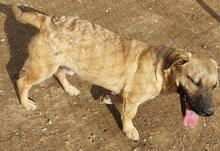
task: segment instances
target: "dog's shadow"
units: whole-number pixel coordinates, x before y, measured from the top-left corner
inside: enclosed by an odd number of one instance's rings
[[[19,73],[28,57],[28,44],[33,36],[34,35],[36,34],[37,30],[37,29],[32,26],[24,24],[17,22],[13,14],[10,6],[0,3],[0,12],[1,12],[7,15],[7,17],[5,23],[5,32],[8,40],[9,48],[10,59],[6,66],[6,69],[8,73],[17,95],[18,95],[17,90],[16,82],[19,77]],[[20,7],[22,10],[27,12],[32,11],[37,11],[33,9],[28,7]]]
[[[117,102],[121,102],[122,100],[123,99],[119,96],[113,95],[112,96],[111,91],[108,90],[96,85],[92,85],[91,89],[91,93],[92,97],[96,100],[100,97],[103,96],[108,95],[110,96],[113,103]],[[106,104],[106,106],[109,111],[113,116],[119,128],[122,129],[121,115],[119,111],[114,104]]]

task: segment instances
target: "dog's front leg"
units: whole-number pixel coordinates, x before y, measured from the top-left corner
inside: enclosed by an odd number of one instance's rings
[[[135,140],[139,140],[139,134],[137,130],[133,125],[132,120],[135,116],[139,105],[139,103],[133,102],[127,98],[124,98],[123,103],[123,108],[121,117],[123,126],[123,131],[129,139]]]

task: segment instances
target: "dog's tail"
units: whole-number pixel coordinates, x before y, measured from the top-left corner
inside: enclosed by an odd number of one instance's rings
[[[14,4],[12,4],[11,7],[17,21],[18,21],[25,24],[30,24],[39,29],[46,20],[49,17],[45,15],[37,12],[23,12]]]

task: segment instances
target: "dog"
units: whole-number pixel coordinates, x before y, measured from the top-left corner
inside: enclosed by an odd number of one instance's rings
[[[139,140],[139,133],[131,121],[135,116],[139,105],[154,98],[162,93],[169,93],[174,92],[179,93],[184,109],[184,126],[192,126],[196,124],[199,115],[206,116],[210,116],[214,114],[214,109],[212,99],[212,91],[218,84],[218,66],[215,61],[184,50],[171,48],[161,45],[153,46],[137,40],[128,40],[100,26],[78,18],[79,17],[67,17],[49,16],[36,12],[23,12],[16,6],[12,4],[12,9],[16,19],[21,23],[34,25],[39,31],[32,39],[29,45],[29,59],[30,63],[25,75],[17,80],[17,85],[20,101],[24,108],[28,110],[33,110],[37,107],[35,103],[28,98],[28,91],[33,85],[37,84],[54,75],[57,77],[66,92],[71,95],[76,96],[80,94],[79,90],[68,82],[66,78],[66,74],[76,74],[83,79],[112,91],[113,93],[122,95],[123,101],[123,107],[121,117],[123,127],[123,131],[128,138],[134,140]]]

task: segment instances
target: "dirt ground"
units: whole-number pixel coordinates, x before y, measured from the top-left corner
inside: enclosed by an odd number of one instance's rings
[[[30,92],[30,97],[37,102],[38,108],[34,111],[27,112],[19,103],[16,93],[15,81],[18,77],[18,73],[27,57],[27,45],[31,38],[38,30],[28,25],[19,24],[13,17],[11,10],[6,4],[15,3],[25,6],[24,9],[29,11],[33,9],[47,14],[56,15],[77,16],[103,26],[123,36],[136,39],[153,44],[162,44],[176,48],[180,48],[195,52],[214,59],[220,64],[220,0],[128,0],[0,0],[0,114],[0,151],[93,151],[97,150],[102,151],[212,151],[220,151],[220,103],[219,99],[220,93],[220,87],[216,88],[213,95],[215,108],[215,115],[208,118],[201,117],[199,123],[194,128],[187,128],[183,126],[183,119],[179,99],[177,94],[164,95],[159,97],[140,106],[138,113],[134,119],[134,123],[140,134],[142,140],[135,142],[127,139],[121,130],[120,112],[122,104],[118,103],[114,105],[105,105],[101,104],[93,99],[106,91],[85,81],[77,77],[68,77],[71,83],[75,83],[76,87],[83,93],[78,97],[71,97],[64,91],[55,78],[51,78],[38,85],[34,86]]]

